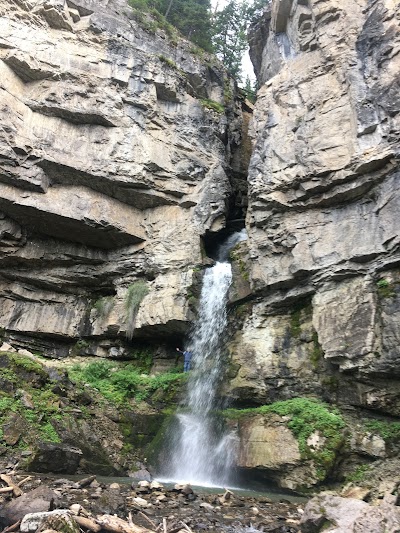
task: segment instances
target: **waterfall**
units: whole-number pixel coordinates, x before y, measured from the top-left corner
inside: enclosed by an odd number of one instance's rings
[[[229,474],[235,451],[235,438],[233,434],[224,432],[217,417],[213,413],[217,406],[217,392],[223,369],[223,363],[221,355],[223,336],[227,323],[226,305],[232,277],[231,264],[227,261],[229,251],[235,244],[246,238],[245,230],[229,237],[219,248],[216,264],[205,271],[199,304],[198,317],[195,323],[186,349],[192,352],[192,369],[189,375],[185,407],[177,416],[177,424],[174,428],[172,451],[168,466],[168,479],[200,485],[211,485],[222,486],[229,483]]]

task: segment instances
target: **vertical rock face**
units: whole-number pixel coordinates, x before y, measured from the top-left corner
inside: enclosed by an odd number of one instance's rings
[[[136,318],[134,336],[157,334],[183,335],[190,315],[187,301],[192,283],[193,267],[202,263],[201,238],[206,232],[215,232],[225,226],[231,186],[228,163],[239,141],[242,126],[240,105],[230,103],[222,114],[206,106],[209,100],[223,105],[234,88],[221,66],[210,58],[206,64],[193,51],[193,45],[179,38],[173,43],[162,30],[153,29],[151,33],[136,23],[126,2],[55,1],[11,2],[3,0],[0,7],[0,259],[0,324],[15,342],[31,344],[34,336],[37,347],[49,349],[54,339],[74,343],[80,336],[103,338],[103,345],[90,348],[93,353],[108,355],[111,345],[106,339],[124,336],[127,288],[139,279],[146,280],[148,292]],[[113,300],[107,307],[101,304],[102,296]],[[57,355],[65,352],[57,345]]]
[[[234,377],[228,391],[233,397],[261,402],[309,393],[351,404],[398,415],[400,411],[399,379],[400,335],[398,315],[400,303],[399,265],[400,253],[400,174],[398,169],[400,112],[400,51],[399,4],[390,0],[342,2],[331,0],[275,0],[251,33],[252,55],[260,85],[253,123],[254,149],[249,167],[248,254],[245,263],[252,290],[257,299],[230,347]]]

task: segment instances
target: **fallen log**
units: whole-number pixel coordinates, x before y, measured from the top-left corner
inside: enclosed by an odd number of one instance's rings
[[[73,518],[75,521],[79,526],[94,532],[94,533],[98,533],[102,528],[102,526],[98,524],[95,520],[82,516],[79,516],[73,515]]]
[[[1,488],[0,489],[0,493],[4,493],[11,492],[13,491],[13,487],[3,487]]]
[[[31,476],[29,476],[23,479],[24,480],[19,481],[17,485],[19,486],[17,487],[20,487],[27,482],[33,479],[33,477]]]
[[[157,526],[144,512],[140,511],[139,510],[138,515],[139,515],[146,519],[153,528],[156,529],[157,527]],[[130,512],[129,514],[129,520],[128,520],[130,524],[133,523],[132,520],[132,516]]]

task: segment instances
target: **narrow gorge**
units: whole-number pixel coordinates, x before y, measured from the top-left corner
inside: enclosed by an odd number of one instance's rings
[[[194,476],[193,470],[176,470],[185,454],[200,460],[197,480],[212,478],[213,484],[267,487],[304,494],[351,483],[373,499],[398,491],[400,435],[400,8],[397,0],[273,0],[249,31],[250,54],[259,86],[254,106],[218,60],[149,14],[140,14],[123,0],[1,0],[0,15],[0,458],[28,472],[181,477]],[[209,296],[207,275],[225,264],[233,276],[222,308],[211,308],[211,318],[225,319],[210,325],[214,341],[200,333],[201,307]],[[222,433],[211,442],[196,436],[185,408],[196,404],[200,418],[207,411]],[[187,450],[170,435],[177,415],[199,447]],[[247,234],[222,257],[217,256],[219,245],[238,232]],[[194,352],[194,369],[186,373],[177,346]],[[196,369],[210,374],[206,388],[197,382]],[[227,478],[215,464],[230,464]],[[171,443],[177,452],[171,468]],[[206,468],[201,453],[212,458]]]

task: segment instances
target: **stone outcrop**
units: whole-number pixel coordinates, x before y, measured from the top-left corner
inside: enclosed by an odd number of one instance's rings
[[[25,345],[50,354],[64,357],[81,337],[92,338],[85,352],[113,357],[112,346],[120,336],[120,353],[124,353],[123,341],[126,330],[126,297],[129,286],[139,279],[148,283],[148,294],[135,319],[134,337],[182,337],[192,316],[188,303],[194,268],[202,265],[201,238],[208,232],[215,232],[226,226],[233,178],[229,163],[239,145],[242,128],[241,102],[226,98],[235,92],[234,84],[217,61],[210,57],[203,61],[191,44],[178,36],[174,43],[163,30],[138,22],[125,0],[110,3],[85,0],[77,2],[41,1],[15,3],[4,0],[0,12],[1,129],[0,136],[0,298],[2,310],[0,323],[16,346]],[[115,300],[108,313],[96,313],[96,302],[106,296]],[[206,105],[211,101],[227,107],[221,114]],[[238,162],[235,181],[243,172]]]

